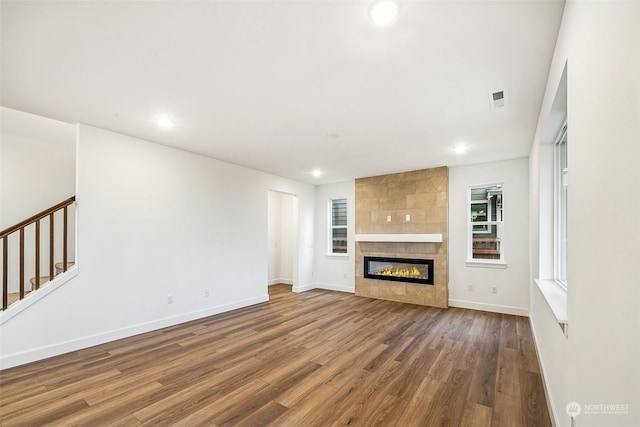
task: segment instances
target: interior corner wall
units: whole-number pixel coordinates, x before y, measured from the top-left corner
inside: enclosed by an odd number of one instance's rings
[[[528,174],[529,166],[527,157],[518,159],[449,168],[449,302],[451,306],[503,313],[528,316],[529,296],[529,243]],[[506,268],[466,265],[467,247],[468,194],[470,185],[503,183],[505,221],[503,245],[505,252]],[[497,287],[497,293],[490,292],[492,287]],[[468,285],[472,285],[473,291],[468,291]]]
[[[315,186],[282,178],[104,130],[80,125],[78,148],[78,275],[18,315],[0,325],[0,366],[5,368],[268,300],[267,209],[269,189],[297,195],[299,216],[297,235],[298,257],[294,269],[295,281],[312,288]]]
[[[640,3],[619,1],[603,2],[567,1],[530,158],[532,212],[539,221],[545,190],[540,145],[565,64],[567,68],[567,96],[569,187],[567,269],[568,337],[564,335],[542,295],[531,280],[531,323],[547,392],[556,425],[562,427],[573,425],[565,407],[572,401],[580,405],[581,413],[574,419],[577,426],[640,426],[640,303],[640,262],[640,201],[637,196],[640,174]],[[541,247],[552,231],[539,222],[531,224],[532,247]],[[531,252],[532,279],[543,273],[539,253]]]
[[[333,184],[321,185],[317,187],[316,206],[316,247],[314,277],[317,288],[354,293],[355,289],[354,261],[355,253],[355,181],[351,180],[346,182]],[[329,255],[329,200],[347,198],[347,237],[348,241],[347,256],[339,256]]]

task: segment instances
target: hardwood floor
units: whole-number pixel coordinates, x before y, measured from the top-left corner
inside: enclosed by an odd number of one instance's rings
[[[70,425],[103,426],[166,426],[375,426],[551,426],[527,318],[453,308],[447,310],[357,297],[349,294],[318,289],[295,295],[286,285],[271,286],[269,302],[114,342],[0,372],[0,422],[2,426]]]

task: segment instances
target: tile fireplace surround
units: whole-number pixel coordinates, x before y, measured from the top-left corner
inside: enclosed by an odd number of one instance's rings
[[[448,167],[441,167],[409,172],[357,179],[355,183],[356,217],[355,231],[357,235],[383,234],[442,234],[442,242],[404,242],[356,241],[355,278],[356,295],[381,299],[447,308],[448,304],[447,212],[448,206]],[[364,256],[434,259],[434,286],[364,278]]]

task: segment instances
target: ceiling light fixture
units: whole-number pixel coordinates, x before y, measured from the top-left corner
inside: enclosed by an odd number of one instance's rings
[[[392,0],[380,0],[375,2],[371,5],[369,13],[372,20],[376,23],[382,25],[390,24],[394,19],[397,15],[399,11],[399,6],[397,2]]]
[[[312,172],[312,176],[318,178],[322,176],[323,174],[323,172],[319,169],[314,169]]]
[[[173,128],[175,125],[174,121],[171,120],[167,118],[158,118],[156,121],[156,122],[160,127],[167,128]]]
[[[467,151],[468,147],[466,145],[462,144],[459,144],[453,147],[453,151],[457,153],[458,154],[462,154]]]

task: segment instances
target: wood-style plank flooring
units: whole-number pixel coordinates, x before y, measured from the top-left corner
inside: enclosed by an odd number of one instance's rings
[[[357,297],[349,294],[318,289],[295,295],[286,285],[271,286],[269,302],[79,351],[0,372],[0,425],[5,426],[140,426],[377,426],[551,426],[527,318],[453,308],[447,310]]]

